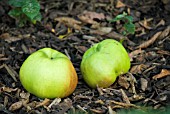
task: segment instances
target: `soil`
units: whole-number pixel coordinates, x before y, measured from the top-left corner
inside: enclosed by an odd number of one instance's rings
[[[0,3],[0,80],[0,114],[22,114],[26,113],[33,114],[59,114],[68,113],[72,114],[87,113],[122,114],[143,113],[141,114],[162,113],[168,114],[168,108],[170,101],[170,19],[170,0],[132,0],[72,0],[40,0],[41,7],[42,21],[35,24],[27,22],[24,27],[18,27],[18,22],[7,14],[11,9],[6,0],[1,0]],[[73,94],[66,98],[46,99],[41,99],[27,92],[20,83],[19,76],[19,70],[22,64],[27,57],[34,52],[45,47],[50,47],[59,51],[67,55],[71,60],[76,70],[78,77],[78,84],[76,89]],[[131,67],[128,73],[119,76],[114,84],[107,88],[103,88],[91,89],[84,81],[80,69],[80,65],[82,57],[86,50],[96,43],[108,38],[123,41],[124,46],[128,52],[131,59]],[[124,12],[133,17],[133,22],[135,26],[135,34],[130,34],[122,35],[124,22],[120,21],[114,22],[107,21],[113,19],[118,15]]]

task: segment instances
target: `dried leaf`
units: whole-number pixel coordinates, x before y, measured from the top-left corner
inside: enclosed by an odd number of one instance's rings
[[[146,48],[152,44],[157,40],[155,39],[158,39],[160,35],[162,32],[162,31],[158,32],[152,37],[152,38],[147,41],[146,41],[138,46],[137,45],[136,49],[141,48]]]
[[[72,107],[72,100],[68,98],[64,99],[64,102],[60,103],[59,105],[61,108],[61,109],[58,113],[58,114],[62,114],[67,111]]]
[[[100,96],[101,95],[102,96],[104,94],[102,90],[103,89],[97,86],[97,90]]]
[[[126,89],[128,89],[130,85],[127,78],[126,77],[122,75],[123,76],[119,76],[118,80],[118,84]]]
[[[77,30],[80,30],[81,32],[81,26],[79,25],[83,24],[79,21],[72,18],[66,17],[59,17],[54,19],[55,21],[59,21],[59,22],[64,24],[69,27],[73,28]]]
[[[165,24],[165,22],[162,18],[156,26],[156,28],[160,26],[164,26]]]
[[[44,100],[37,105],[36,104],[36,108],[40,107],[41,106],[45,106],[49,105],[50,101],[50,99],[45,98]]]
[[[100,27],[100,24],[98,22],[91,19],[90,18],[83,15],[78,15],[78,17],[82,22],[87,23],[93,25],[90,27],[96,29]]]
[[[159,54],[166,55],[170,56],[170,52],[169,51],[159,50],[156,52]]]
[[[129,100],[132,101],[137,101],[145,98],[141,95],[135,94],[133,96],[129,97]]]
[[[90,32],[91,34],[95,34],[108,37],[111,38],[113,38],[117,40],[124,40],[128,38],[120,34],[113,31],[109,33],[106,33],[102,31],[98,30],[91,30]]]
[[[17,73],[11,68],[13,67],[7,66],[5,63],[4,66],[7,71],[16,83],[17,81],[16,77]]]
[[[107,34],[111,32],[113,28],[109,27],[102,27],[98,28],[98,30],[106,34]]]
[[[122,94],[122,97],[124,102],[130,104],[129,98],[128,97],[124,91],[125,90],[121,89],[120,90]]]
[[[18,90],[18,88],[13,89],[13,88],[6,87],[2,87],[1,90],[1,91],[8,92],[8,93],[13,92]]]
[[[104,101],[102,101],[101,99],[94,102],[97,104],[101,104],[104,105],[105,104]]]
[[[130,53],[129,52],[129,56],[131,60],[132,62],[134,57],[135,59],[137,55],[143,53],[144,51],[145,50],[138,49],[136,50],[135,50]]]
[[[87,17],[92,20],[96,19],[101,20],[105,19],[105,15],[102,13],[98,13],[89,11],[85,11],[80,15],[85,15],[83,16]]]
[[[141,107],[134,104],[131,104],[127,103],[119,102],[112,100],[110,100],[110,102],[115,104],[118,105],[122,106],[126,108],[134,107],[135,108],[139,108]]]
[[[170,32],[170,26],[166,26],[168,27],[164,30],[162,32],[159,37],[160,40],[168,36]]]
[[[23,102],[21,101],[20,101],[13,103],[9,108],[9,110],[14,111],[21,108],[23,106]]]
[[[135,83],[137,83],[136,78],[129,72],[126,74],[129,76],[129,80],[131,85],[132,92],[135,94],[138,94],[136,92]]]
[[[0,35],[0,39],[3,39],[9,43],[21,40],[23,37],[18,37],[10,36],[10,34],[8,33],[4,33]]]
[[[145,28],[150,30],[151,29],[153,28],[151,27],[150,27],[148,23],[154,19],[152,18],[146,19],[145,17],[144,21],[140,21],[139,24],[143,26]]]
[[[138,65],[132,66],[131,70],[129,71],[133,74],[141,74],[143,71],[144,70],[150,66],[143,64]]]
[[[164,69],[162,69],[160,73],[152,77],[154,79],[162,78],[170,75],[170,70]]]
[[[147,88],[148,86],[148,81],[146,79],[142,78],[140,80],[141,84],[141,88],[144,92]]]
[[[54,105],[56,105],[60,103],[61,102],[61,98],[55,98],[52,102],[48,107],[49,109]]]
[[[116,8],[121,8],[126,6],[124,3],[119,0],[117,0]]]
[[[20,94],[20,97],[23,99],[29,99],[30,95],[31,94],[27,92],[26,94],[23,90]]]
[[[91,109],[89,110],[97,114],[102,114],[106,111],[99,109],[101,110],[97,109]]]

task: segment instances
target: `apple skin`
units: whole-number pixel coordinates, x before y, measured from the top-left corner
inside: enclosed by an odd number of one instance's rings
[[[127,73],[130,68],[130,59],[127,52],[123,46],[122,44],[115,40],[111,39],[106,39],[96,44],[86,51],[83,56],[80,68],[84,81],[92,88],[101,87],[106,88],[113,84],[118,76],[122,74]]]
[[[33,94],[38,97],[43,98],[63,98],[68,96],[73,93],[77,85],[78,79],[77,74],[71,62],[67,56],[63,54],[62,53],[50,48],[44,48],[37,51],[32,54],[25,60],[20,69],[20,80],[24,88],[29,92]]]

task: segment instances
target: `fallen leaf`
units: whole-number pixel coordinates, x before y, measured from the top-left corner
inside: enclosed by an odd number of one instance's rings
[[[117,40],[125,40],[128,38],[114,31],[110,32],[111,33],[106,33],[100,30],[91,30],[90,32],[91,34],[95,34],[108,37],[111,38],[113,38]]]
[[[119,0],[117,0],[116,8],[121,8],[126,6],[124,3]]]
[[[97,104],[101,104],[104,105],[105,104],[103,100],[100,99],[94,102]]]
[[[170,75],[170,70],[164,69],[162,69],[160,73],[152,77],[153,79],[157,79],[165,77],[169,75]]]
[[[64,98],[64,102],[59,103],[59,107],[62,109],[56,114],[63,114],[67,111],[72,107],[72,100],[70,98],[66,98],[65,100]]]
[[[145,51],[140,49],[142,48],[135,50],[130,53],[129,52],[129,56],[131,60],[132,62],[134,57],[135,59],[137,55],[143,53]]]
[[[125,90],[121,89],[120,90],[122,94],[122,97],[124,102],[130,104],[129,98],[128,97],[124,91]]]
[[[132,73],[128,72],[127,75],[130,77],[128,78],[131,86],[130,85],[132,92],[132,93],[137,94],[136,92],[135,83],[137,83],[137,81],[135,77],[134,77]]]
[[[145,98],[141,95],[135,94],[133,96],[129,97],[129,100],[132,101],[137,101]]]
[[[20,101],[13,103],[9,108],[9,110],[13,111],[17,110],[21,108],[23,104],[22,101]]]
[[[153,18],[149,18],[149,19],[144,18],[144,21],[140,21],[139,24],[143,26],[145,28],[149,30],[153,28],[150,26],[149,27],[149,22],[153,20]]]
[[[143,64],[138,65],[132,66],[131,70],[129,71],[133,74],[141,74],[143,71],[144,70],[150,66]]]
[[[167,26],[162,32],[159,37],[160,40],[168,36],[170,32],[170,26]]]
[[[119,102],[112,100],[110,100],[110,103],[114,103],[114,104],[122,106],[126,108],[134,107],[135,108],[141,108],[141,107],[134,104],[129,103],[131,104],[127,103]]]
[[[18,90],[18,88],[13,89],[13,88],[6,87],[2,87],[1,89],[2,93],[4,91],[5,92],[9,92],[7,93],[13,92]]]
[[[136,47],[136,49],[141,48],[146,48],[152,44],[156,41],[156,38],[157,40],[162,32],[161,30],[160,32],[158,32],[151,38],[147,41],[143,42],[143,43]]]
[[[170,56],[170,52],[169,51],[159,50],[156,52],[159,54],[166,55]]]
[[[87,23],[92,25],[91,28],[96,29],[100,27],[100,24],[98,22],[91,19],[90,18],[83,15],[78,15],[78,17],[82,22]]]
[[[36,108],[40,107],[41,106],[45,106],[49,105],[50,101],[50,99],[45,98],[44,100],[37,105],[36,104]]]
[[[52,101],[53,102],[49,104],[48,108],[50,109],[53,105],[57,105],[61,102],[61,98],[56,98]]]
[[[12,68],[9,64],[9,66],[5,64],[4,65],[4,66],[7,71],[16,83],[17,81],[16,77],[20,77],[19,76],[15,70],[13,69]]]
[[[98,30],[106,34],[110,33],[111,32],[113,28],[111,27],[102,27],[98,28]]]
[[[30,95],[30,93],[26,92],[26,94],[23,90],[20,94],[20,97],[23,99],[29,99]]]
[[[0,35],[0,39],[3,39],[9,43],[21,40],[22,39],[24,38],[22,37],[16,37],[12,36],[8,33],[4,33]]]
[[[55,18],[54,20],[60,22],[58,23],[62,23],[69,27],[73,28],[77,30],[80,30],[81,32],[81,26],[82,22],[79,21],[72,18],[66,17],[57,17],[59,18]]]
[[[122,75],[123,76],[119,76],[118,80],[118,84],[126,89],[128,89],[130,85],[129,82],[129,81],[126,77]]]
[[[165,21],[162,19],[161,19],[156,26],[156,28],[160,26],[164,26],[165,25]]]
[[[105,111],[101,109],[91,109],[89,110],[96,114],[103,114]]]
[[[86,17],[87,17],[92,20],[96,19],[100,20],[104,20],[105,19],[105,15],[102,13],[98,13],[90,11],[85,11],[81,14],[84,15]]]

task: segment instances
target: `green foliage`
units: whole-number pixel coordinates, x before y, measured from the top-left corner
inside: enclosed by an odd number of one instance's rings
[[[12,9],[11,9],[8,14],[15,19],[19,27],[20,27],[24,26],[27,21],[32,22],[34,24],[36,24],[36,21],[41,21],[40,6],[39,2],[36,0],[9,0],[8,2],[11,7],[12,5]]]
[[[110,22],[123,21],[124,22],[124,26],[123,26],[125,30],[124,32],[123,30],[123,35],[132,34],[136,33],[135,32],[135,25],[133,23],[133,17],[128,15],[126,14],[128,13],[123,12],[123,14],[120,14],[116,16],[113,20],[109,20]]]

